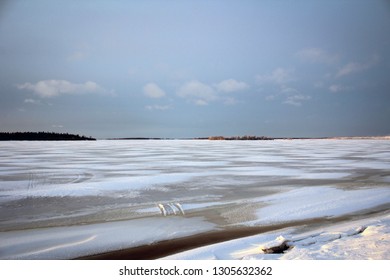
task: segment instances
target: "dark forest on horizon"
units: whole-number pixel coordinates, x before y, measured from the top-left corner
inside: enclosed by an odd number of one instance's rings
[[[0,141],[80,141],[91,140],[93,141],[97,139],[91,137],[81,136],[77,134],[62,133],[50,132],[0,132]]]

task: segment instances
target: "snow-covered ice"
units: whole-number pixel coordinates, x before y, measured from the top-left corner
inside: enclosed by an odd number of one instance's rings
[[[390,203],[390,194],[388,188],[379,188],[352,190],[346,190],[328,187],[305,187],[299,189],[262,197],[257,200],[266,204],[266,206],[262,207],[257,210],[257,220],[251,221],[251,224],[267,224],[284,222],[322,217],[331,217],[345,215],[349,213],[354,213],[360,210],[368,209],[385,204]]]
[[[258,226],[317,218],[341,216],[369,212],[374,208],[385,208],[390,202],[390,140],[304,140],[244,141],[170,140],[126,141],[100,140],[95,142],[28,142],[20,141],[0,142],[0,258],[66,258],[141,244],[183,236],[218,228]],[[154,229],[166,221],[169,225],[163,233],[153,236]],[[375,226],[364,233],[381,232],[385,229]],[[112,240],[118,230],[126,233],[117,238],[118,243]],[[122,229],[134,224],[131,232]],[[277,237],[272,236],[268,243]]]
[[[83,225],[77,225],[70,227],[61,227],[34,229],[20,231],[0,232],[0,259],[69,259],[89,255],[147,244],[162,240],[171,239],[186,236],[213,229],[214,225],[197,217],[184,219],[173,216],[164,218],[151,218]]]

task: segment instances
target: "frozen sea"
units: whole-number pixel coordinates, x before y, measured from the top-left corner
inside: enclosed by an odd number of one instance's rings
[[[100,140],[69,142],[39,142],[20,141],[0,142],[0,259],[66,259],[137,246],[198,233],[234,227],[259,226],[326,217],[360,214],[387,207],[390,203],[390,140],[295,140],[247,141],[169,140]]]

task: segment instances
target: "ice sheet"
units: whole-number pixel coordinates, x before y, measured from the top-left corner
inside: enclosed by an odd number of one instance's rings
[[[96,254],[98,253],[143,245],[162,240],[171,239],[186,236],[213,229],[214,225],[199,218],[174,217],[139,219],[127,221],[111,222],[107,223],[66,227],[27,230],[23,231],[4,232],[0,232],[0,259],[67,259]]]
[[[204,219],[221,227],[235,225],[249,225],[279,222],[289,219],[302,219],[330,215],[339,215],[373,207],[388,201],[390,182],[390,141],[380,140],[317,140],[235,141],[182,140],[140,141],[114,141],[102,140],[82,142],[12,142],[0,142],[0,234],[18,232],[19,239],[28,247],[30,230],[40,230],[46,227],[68,229],[80,224],[97,225],[124,220],[128,221],[161,218],[161,213],[158,206],[179,203],[188,216]],[[85,244],[95,244],[90,233],[73,239],[69,236],[70,251]],[[48,238],[47,243],[62,250],[63,243],[53,243]]]
[[[307,187],[264,197],[257,200],[268,205],[260,208],[257,212],[258,220],[249,222],[251,225],[278,223],[289,221],[308,219],[320,217],[324,217],[341,216],[349,213],[353,213],[361,210],[373,208],[380,205],[390,203],[390,188],[347,190],[326,187],[318,187],[314,188]]]

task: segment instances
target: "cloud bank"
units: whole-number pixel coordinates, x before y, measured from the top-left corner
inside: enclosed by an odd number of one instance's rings
[[[345,76],[363,71],[368,69],[374,66],[379,60],[379,56],[375,55],[373,56],[372,56],[370,60],[365,63],[363,63],[351,62],[347,64],[340,68],[336,75],[336,78],[339,78]]]
[[[216,84],[211,85],[203,83],[197,80],[193,80],[186,83],[179,87],[177,91],[177,95],[197,105],[201,106],[208,105],[214,101],[222,101],[226,105],[233,105],[237,103],[237,102],[233,97],[224,95],[223,93],[232,93],[242,91],[249,89],[249,85],[244,82],[238,81],[234,79],[228,79],[220,82]]]
[[[193,102],[197,105],[207,105],[212,101],[216,100],[217,98],[217,94],[215,90],[210,86],[206,84],[200,82],[196,80],[191,80],[193,81],[188,82],[180,87],[177,91],[177,95]]]
[[[269,83],[273,84],[282,85],[291,81],[294,80],[293,76],[293,72],[294,71],[279,67],[274,70],[271,74],[261,75],[257,75],[256,77],[256,81],[260,84],[264,84]]]
[[[288,96],[284,102],[286,104],[297,106],[301,106],[303,101],[307,101],[307,100],[311,99],[311,97],[306,95],[298,94],[294,95]]]
[[[228,92],[233,92],[245,90],[249,88],[249,87],[246,83],[242,82],[232,79],[227,79],[215,85],[215,87],[218,91],[225,92],[230,93]]]
[[[18,84],[16,88],[23,90],[29,90],[33,92],[37,95],[42,98],[49,98],[56,97],[61,95],[70,94],[97,93],[101,93],[105,92],[104,88],[103,88],[96,83],[91,81],[88,81],[84,83],[74,83],[64,80],[44,80],[38,82],[34,84],[30,83]]]
[[[296,81],[294,70],[292,70],[280,67],[273,70],[270,74],[258,75],[256,77],[256,81],[258,84],[266,87],[271,85],[273,87],[267,89],[268,95],[264,97],[266,100],[271,101],[281,98],[284,99],[283,103],[288,105],[301,106],[303,102],[311,99],[311,96],[302,94],[299,89],[296,88],[289,85]]]

